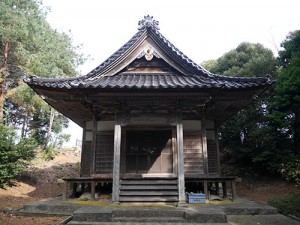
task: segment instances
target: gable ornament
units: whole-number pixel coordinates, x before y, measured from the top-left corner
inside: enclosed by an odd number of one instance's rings
[[[153,16],[146,15],[148,16],[144,16],[144,19],[139,21],[138,24],[138,30],[142,30],[146,28],[147,29],[152,29],[150,28],[157,30],[161,29],[159,27],[159,22],[153,19]]]

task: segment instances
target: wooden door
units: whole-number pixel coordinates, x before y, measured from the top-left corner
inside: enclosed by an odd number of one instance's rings
[[[172,134],[171,130],[141,130],[137,131],[126,131],[126,164],[125,168],[126,173],[150,174],[151,173],[173,173],[173,161],[172,138]]]

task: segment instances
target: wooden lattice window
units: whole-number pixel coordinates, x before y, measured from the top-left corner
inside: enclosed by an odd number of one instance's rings
[[[114,143],[114,136],[113,132],[100,132],[102,133],[97,133],[96,137],[96,141],[95,162],[95,172],[98,174],[112,174],[113,172],[113,163]]]
[[[188,175],[195,175],[204,174],[203,165],[203,160],[202,143],[201,134],[197,133],[184,133],[183,141],[184,157],[184,164],[185,174]]]
[[[208,159],[208,170],[209,174],[218,174],[219,172],[218,155],[217,142],[214,140],[209,140],[207,141]]]

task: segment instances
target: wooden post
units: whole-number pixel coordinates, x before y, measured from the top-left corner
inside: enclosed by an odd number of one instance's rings
[[[178,204],[182,204],[186,203],[185,187],[184,168],[184,161],[183,142],[183,127],[181,118],[178,118],[176,127],[177,129],[177,145],[178,155],[177,153],[178,159],[178,184],[179,200]]]
[[[217,164],[218,168],[217,172],[218,170],[218,175],[221,175],[220,158],[219,150],[219,146],[218,135],[216,125],[214,124],[215,133],[215,137],[217,150]]]
[[[204,174],[207,175],[209,174],[208,167],[208,161],[207,144],[207,136],[206,131],[205,116],[202,117],[201,126],[202,139],[203,153],[203,164]]]
[[[205,178],[203,181],[203,185],[204,189],[205,198],[208,202],[209,198],[208,187],[208,182]]]
[[[227,198],[228,197],[227,194],[227,185],[226,181],[224,181],[222,182],[223,194],[223,198]]]
[[[232,196],[232,201],[234,201],[236,196],[236,181],[234,178],[231,182]]]
[[[92,130],[93,134],[92,149],[92,157],[91,168],[90,172],[91,174],[95,174],[96,168],[96,147],[97,143],[96,145],[97,139],[96,141],[97,137],[97,122],[95,118],[93,118],[93,126]]]
[[[97,181],[93,180],[91,182],[91,200],[94,201],[95,199],[95,192],[96,182]]]
[[[113,174],[113,183],[112,198],[112,202],[115,203],[119,203],[119,194],[120,176],[120,158],[121,140],[121,126],[118,120],[116,118],[116,121],[114,131],[114,155]]]
[[[83,166],[84,164],[82,160],[84,156],[86,149],[84,147],[86,132],[86,122],[83,127],[82,137],[81,150],[82,148],[81,153],[81,155],[80,160],[81,158],[80,169],[80,177],[84,175],[84,166]],[[90,172],[89,175],[91,174]]]
[[[69,186],[69,182],[66,180],[64,180],[64,186],[63,190],[62,199],[64,201],[68,199]]]

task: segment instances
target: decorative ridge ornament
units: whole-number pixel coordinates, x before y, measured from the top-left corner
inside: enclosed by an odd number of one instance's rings
[[[153,16],[146,15],[148,16],[144,16],[144,19],[139,21],[138,24],[138,30],[141,30],[146,28],[147,29],[152,28],[157,30],[161,29],[159,27],[159,22],[153,19]]]
[[[161,57],[150,45],[146,47],[137,57],[139,59],[143,57],[144,55],[147,61],[151,61],[153,58],[153,56],[156,56],[157,58],[161,58]]]

